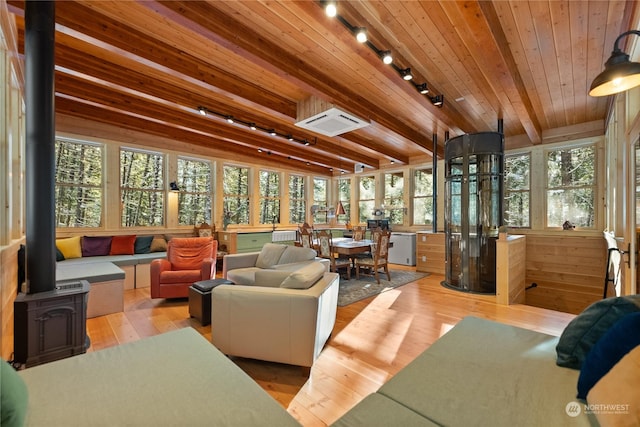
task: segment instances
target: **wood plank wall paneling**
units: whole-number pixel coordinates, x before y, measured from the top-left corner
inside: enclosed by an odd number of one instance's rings
[[[416,267],[417,271],[441,274],[445,275],[445,237],[444,233],[436,233],[418,232],[417,237],[416,249],[417,251],[417,265]]]
[[[526,304],[575,314],[579,313],[590,304],[602,298],[606,260],[606,246],[603,237],[572,236],[568,232],[561,235],[545,236],[527,235],[526,279],[527,287],[536,282],[537,287],[526,291]]]
[[[496,243],[496,303],[504,305],[524,303],[526,298],[525,294],[526,278],[526,236],[509,236],[506,238],[500,238]]]
[[[1,323],[0,334],[0,357],[6,360],[10,360],[13,352],[14,320],[14,308],[13,304],[17,294],[17,274],[18,270],[17,255],[21,242],[17,241],[0,249],[0,319]]]

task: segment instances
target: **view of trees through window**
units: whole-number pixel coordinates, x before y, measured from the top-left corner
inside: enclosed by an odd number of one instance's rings
[[[198,225],[205,222],[211,224],[212,197],[211,184],[212,180],[211,163],[206,161],[184,158],[178,158],[177,165],[177,184],[179,189],[178,200],[178,223],[181,225]]]
[[[260,223],[265,224],[269,223],[274,224],[280,223],[280,174],[276,172],[262,170],[260,173],[259,183],[260,189]]]
[[[100,227],[102,222],[103,190],[103,175],[102,171],[103,159],[103,149],[101,145],[60,140],[56,140],[55,147],[56,158],[55,185],[56,208],[55,215],[55,221],[56,227]]]
[[[504,189],[504,219],[506,224],[511,227],[526,228],[530,227],[530,154],[505,156]]]
[[[289,207],[289,222],[293,224],[300,224],[305,222],[305,212],[306,208],[305,199],[305,195],[304,176],[294,175],[289,176],[289,196],[290,200]]]
[[[547,227],[561,227],[565,221],[570,221],[575,227],[590,228],[594,227],[595,219],[595,194],[596,190],[595,171],[595,145],[572,148],[564,148],[547,152]]]
[[[223,224],[225,228],[229,224],[249,224],[249,210],[250,206],[249,199],[249,168],[232,166],[224,166],[223,171],[223,190],[224,194],[223,207]]]
[[[396,172],[392,173],[384,173],[384,200],[385,214],[388,215],[391,224],[403,224],[404,220],[404,201],[403,197],[404,193],[404,176],[403,172]]]
[[[337,213],[337,221],[343,223],[349,222],[351,207],[351,179],[346,178],[342,178],[338,180],[338,199],[342,204],[345,214],[341,215]]]
[[[325,211],[321,212],[316,212],[313,219],[313,223],[327,223],[327,214],[326,210],[329,206],[328,205],[328,183],[327,179],[319,178],[314,178],[313,181],[314,185],[313,190],[313,205]]]
[[[596,145],[591,144],[505,155],[504,184],[504,205],[505,223],[511,227],[522,228],[541,227],[560,228],[566,220],[581,228],[594,228],[596,224]],[[213,165],[210,161],[127,147],[119,147],[120,222],[122,227],[162,226],[166,224],[168,184],[166,173],[168,161],[175,161],[178,190],[177,225],[185,226],[219,222],[212,215],[214,199],[213,188]],[[346,214],[336,214],[337,223],[347,223],[351,219],[353,182],[357,186],[357,223],[366,223],[380,203],[393,224],[403,224],[405,212],[404,171],[336,179],[336,197],[329,198],[330,178],[311,177],[313,186],[308,193],[305,186],[309,176],[290,174],[287,179],[289,217],[283,223],[302,224],[307,218],[308,204],[321,208],[313,217],[313,223],[324,224],[328,219],[325,210],[332,203],[340,202]],[[58,138],[55,145],[56,161],[55,188],[56,206],[55,215],[56,227],[104,227],[106,211],[106,172],[107,146],[97,143]],[[251,224],[250,203],[252,191],[251,167],[224,165],[223,170],[222,224]],[[257,217],[258,224],[282,223],[282,172],[256,170],[259,197]],[[412,225],[429,225],[434,222],[433,177],[431,167],[412,170]],[[453,206],[459,204],[460,182],[453,178],[444,197]],[[531,180],[547,180],[534,196],[546,198],[544,206],[532,206]],[[382,201],[376,198],[376,180],[379,176],[384,187]],[[546,170],[531,171],[532,159],[546,163]],[[536,211],[543,215],[546,207],[546,224],[541,220],[531,225]],[[462,219],[452,215],[448,220],[455,225]],[[475,191],[477,183],[469,182],[470,191]],[[452,175],[456,176],[458,166],[452,166]],[[476,207],[469,206],[470,216]]]
[[[164,155],[160,153],[122,148],[120,152],[121,214],[121,225],[125,227],[142,226],[160,226],[164,224],[165,181],[164,174]]]
[[[431,169],[418,169],[414,171],[414,186],[413,209],[413,222],[417,225],[431,225],[433,222],[433,175]]]
[[[371,219],[375,208],[375,179],[372,175],[368,177],[361,177],[359,181],[359,223],[366,223],[367,219]]]

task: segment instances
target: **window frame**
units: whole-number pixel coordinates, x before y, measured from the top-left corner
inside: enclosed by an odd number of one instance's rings
[[[527,230],[532,229],[532,208],[531,210],[532,202],[532,174],[533,170],[532,167],[533,157],[532,152],[528,151],[529,152],[515,152],[507,154],[505,152],[504,159],[505,163],[503,184],[504,188],[504,222],[510,228],[521,230]],[[527,218],[528,226],[515,226],[507,223],[507,204],[508,196],[513,193],[519,193],[517,194],[528,193],[529,207],[527,214]],[[525,155],[528,159],[528,180],[526,189],[518,189],[510,190],[507,186],[507,159],[517,157],[521,157]]]
[[[580,227],[576,225],[574,229],[593,231],[597,230],[599,226],[599,189],[600,187],[598,179],[600,167],[600,159],[598,154],[599,148],[598,141],[590,140],[585,142],[570,144],[564,144],[552,147],[545,147],[542,151],[542,159],[544,166],[543,186],[544,226],[545,230],[563,230],[562,225],[558,226],[553,226],[549,225],[549,192],[553,189],[564,189],[568,188],[572,189],[591,188],[593,196],[593,225],[589,227]],[[593,182],[589,185],[561,187],[549,188],[549,181],[548,158],[549,153],[559,151],[567,151],[590,147],[593,151],[593,166],[594,170],[593,177]]]
[[[56,136],[54,141],[56,157],[58,153],[58,143],[65,144],[71,144],[81,146],[86,146],[100,150],[100,158],[97,163],[100,170],[100,184],[95,185],[78,183],[71,183],[59,181],[58,170],[58,165],[56,164],[54,189],[55,193],[55,228],[67,230],[76,229],[98,229],[104,227],[105,217],[105,193],[106,171],[105,165],[106,153],[106,149],[105,144],[95,142],[78,140]],[[96,191],[100,193],[97,203],[100,210],[98,225],[73,225],[65,226],[60,224],[57,220],[60,214],[59,209],[59,197],[61,188],[65,188],[69,189],[74,188],[81,188],[87,191]],[[88,211],[96,209],[95,204],[90,207],[84,207]],[[86,171],[87,165],[83,165],[80,169]]]
[[[176,182],[179,189],[178,194],[177,212],[176,213],[178,226],[192,225],[196,226],[203,223],[212,223],[212,203],[215,195],[213,183],[214,166],[212,161],[204,159],[178,155],[176,159]],[[181,161],[201,163],[208,166],[208,177],[206,186],[209,187],[204,191],[188,191],[187,186],[183,181],[184,177],[180,175]],[[193,223],[181,223],[181,209],[184,199],[192,196],[199,200],[205,200],[205,206],[204,211],[201,215],[197,215],[193,218]]]
[[[259,200],[259,209],[258,220],[259,224],[270,224],[274,225],[280,223],[281,213],[282,185],[282,173],[276,171],[264,169],[260,169],[258,172]],[[277,177],[277,195],[266,195],[263,193],[262,182],[262,175],[266,173],[271,177],[272,176]],[[268,222],[266,218],[262,218],[264,208],[264,204],[268,203],[272,201],[275,205],[273,209],[275,211],[275,215]]]
[[[413,225],[422,226],[432,226],[434,222],[433,195],[433,165],[428,167],[417,168],[412,171],[412,181],[413,186],[412,197],[412,214],[411,219]],[[417,202],[424,199],[430,200],[430,206],[431,210],[430,215],[430,219],[424,223],[420,222],[416,222],[416,216],[415,211],[418,204]],[[417,189],[416,181],[418,172],[428,171],[428,173],[431,177],[431,184],[429,187],[428,194],[420,195],[416,195]]]

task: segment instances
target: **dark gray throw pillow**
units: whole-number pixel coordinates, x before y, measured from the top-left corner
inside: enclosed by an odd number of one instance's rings
[[[151,252],[151,244],[154,236],[137,236],[134,245],[134,254],[145,254]]]
[[[600,338],[619,320],[625,315],[640,311],[640,294],[628,296],[607,298],[592,304],[569,323],[561,335],[556,349],[557,355],[556,365],[579,370],[591,349]]]

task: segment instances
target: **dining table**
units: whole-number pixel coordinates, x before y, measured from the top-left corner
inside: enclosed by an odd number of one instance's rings
[[[343,255],[351,256],[356,254],[369,252],[371,248],[372,240],[366,239],[360,240],[356,240],[349,238],[344,237],[340,238],[332,238],[332,248],[334,252]]]

